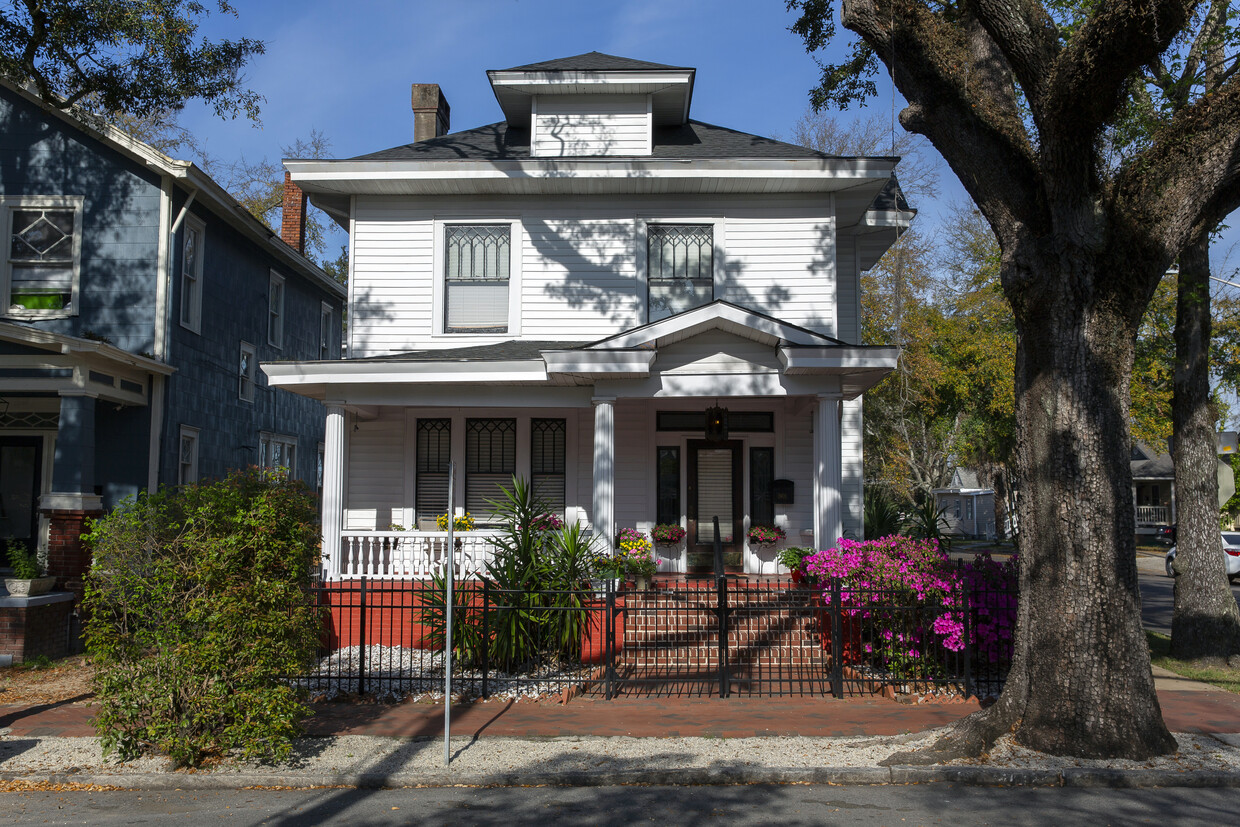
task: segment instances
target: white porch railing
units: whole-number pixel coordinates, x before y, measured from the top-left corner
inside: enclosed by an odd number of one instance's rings
[[[1136,519],[1139,524],[1169,524],[1169,508],[1164,506],[1136,506]]]
[[[346,531],[341,532],[341,561],[339,566],[328,566],[342,577],[364,576],[387,579],[410,580],[426,580],[446,563],[447,533],[424,531]],[[484,572],[486,564],[492,559],[494,551],[491,539],[498,532],[474,531],[455,534],[454,570],[457,578],[469,578]]]

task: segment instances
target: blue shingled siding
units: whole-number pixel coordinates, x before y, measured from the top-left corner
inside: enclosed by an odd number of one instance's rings
[[[82,237],[78,315],[68,318],[33,321],[32,326],[77,337],[90,332],[134,353],[152,352],[153,344],[160,188],[158,175],[108,149],[99,142],[0,87],[0,194],[30,196],[83,195]]]
[[[181,425],[199,428],[199,478],[223,476],[229,469],[257,463],[260,431],[267,431],[297,438],[296,476],[313,486],[315,481],[317,449],[324,436],[325,418],[324,408],[315,401],[267,387],[264,374],[257,369],[254,402],[240,400],[238,390],[239,346],[243,340],[256,347],[258,361],[318,358],[320,307],[325,300],[336,306],[339,301],[277,261],[196,203],[190,210],[205,223],[202,279],[203,299],[201,336],[180,325],[177,311],[181,300],[179,279],[175,279],[172,295],[173,316],[169,359],[178,369],[170,379],[160,475],[161,482],[176,482],[178,444]],[[284,348],[272,347],[267,340],[269,274],[273,270],[285,278]],[[174,247],[174,272],[180,273],[183,234],[179,230]],[[338,306],[333,319],[340,321]]]

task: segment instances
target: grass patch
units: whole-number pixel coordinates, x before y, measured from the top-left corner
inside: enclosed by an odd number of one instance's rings
[[[1146,630],[1146,635],[1151,655],[1152,664],[1165,669],[1183,677],[1209,684],[1240,695],[1240,669],[1227,667],[1204,666],[1192,661],[1184,661],[1170,657],[1170,637]]]

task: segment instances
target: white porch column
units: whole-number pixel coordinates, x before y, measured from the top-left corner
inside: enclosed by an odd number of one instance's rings
[[[594,430],[593,480],[592,516],[595,536],[603,539],[600,551],[612,552],[614,545],[615,523],[614,489],[615,469],[615,397],[595,397],[593,401],[595,415]]]
[[[835,546],[842,533],[842,449],[840,419],[841,413],[841,397],[837,394],[819,394],[814,423],[814,512],[814,536],[815,548],[821,549]]]
[[[343,572],[342,545],[344,452],[345,416],[344,406],[337,404],[327,404],[327,408],[324,454],[322,509],[322,570],[332,579],[338,578]]]

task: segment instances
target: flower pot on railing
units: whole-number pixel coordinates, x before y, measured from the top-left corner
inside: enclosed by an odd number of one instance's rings
[[[31,597],[47,593],[55,583],[57,577],[51,576],[32,578],[4,578],[4,585],[11,597]]]

